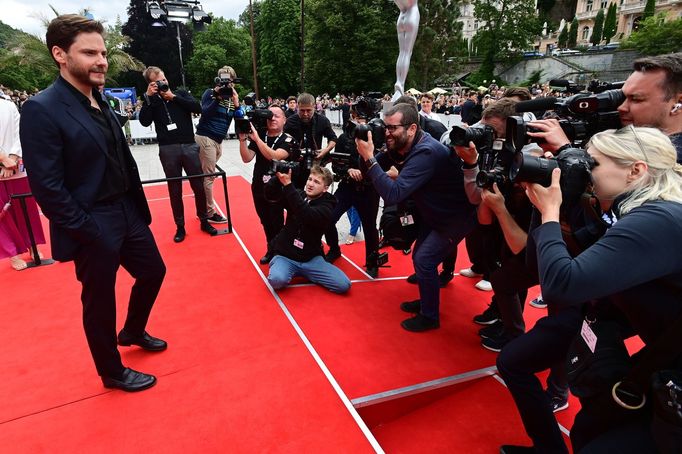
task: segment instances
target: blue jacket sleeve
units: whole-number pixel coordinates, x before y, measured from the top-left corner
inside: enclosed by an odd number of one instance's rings
[[[421,154],[410,159],[399,174],[398,178],[394,181],[383,171],[379,165],[375,165],[369,170],[367,174],[372,181],[376,190],[383,199],[387,205],[392,205],[400,202],[406,199],[416,190],[428,182],[434,173],[435,169],[429,160],[429,156],[425,154]]]
[[[532,232],[537,248],[538,264],[543,297],[560,305],[578,304],[588,300],[605,297],[680,271],[682,266],[680,254],[671,253],[670,246],[682,242],[682,225],[669,211],[655,204],[648,204],[630,212],[609,229],[603,237],[575,258],[571,258],[562,237],[559,222],[544,223]]]

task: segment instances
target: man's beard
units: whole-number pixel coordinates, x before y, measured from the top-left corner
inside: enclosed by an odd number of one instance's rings
[[[69,61],[67,65],[67,69],[72,76],[77,80],[82,83],[94,87],[101,85],[103,81],[91,79],[91,72],[102,73],[105,77],[106,73],[106,68],[102,69],[96,66],[92,66],[88,68],[80,67],[76,65]]]
[[[407,134],[404,133],[398,137],[392,135],[391,137],[393,144],[389,144],[389,139],[386,140],[387,149],[392,152],[401,152],[406,146],[408,142]]]

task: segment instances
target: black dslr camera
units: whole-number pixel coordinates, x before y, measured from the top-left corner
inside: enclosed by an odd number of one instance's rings
[[[157,86],[159,92],[166,92],[169,90],[169,86],[166,82],[161,80],[157,80],[156,82],[156,86]]]
[[[299,163],[295,162],[279,160],[272,160],[271,165],[271,170],[272,174],[277,172],[287,174],[291,169],[292,173],[299,167]]]
[[[553,160],[542,157],[532,156],[519,151],[514,157],[509,174],[511,180],[516,183],[521,182],[537,183],[547,187],[551,184],[552,171],[557,167],[561,169],[560,185],[563,199],[563,207],[576,206],[591,181],[591,171],[595,165],[594,160],[585,150],[578,148],[568,148],[559,153]]]
[[[251,110],[247,110],[245,118],[235,118],[235,132],[238,134],[242,133],[247,135],[251,133],[250,123],[253,124],[257,131],[260,132],[267,130],[267,120],[273,119],[273,113],[268,109],[252,108]],[[256,101],[255,93],[249,93],[244,97],[243,102],[246,106],[255,107],[255,99]]]
[[[348,178],[348,169],[353,168],[352,157],[351,153],[338,152],[334,151],[329,154],[330,158],[331,158],[332,168],[334,172],[333,178],[335,182],[339,182]]]
[[[496,138],[494,128],[484,124],[482,128],[476,127],[465,128],[454,125],[449,135],[444,135],[441,140],[446,146],[463,146],[468,147],[470,141],[475,144],[479,154],[479,159],[478,163],[479,169],[476,179],[477,186],[482,188],[491,189],[495,182],[501,190],[509,181],[509,171],[514,152],[505,141]]]
[[[234,90],[230,85],[231,83],[234,84],[240,83],[241,80],[239,78],[231,79],[228,75],[224,74],[219,76],[214,79],[214,83],[219,87],[217,91],[218,95],[224,98],[229,98],[233,96]]]

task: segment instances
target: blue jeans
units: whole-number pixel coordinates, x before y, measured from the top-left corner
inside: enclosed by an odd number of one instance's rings
[[[320,285],[335,293],[344,294],[350,289],[351,283],[348,277],[338,268],[330,263],[326,262],[321,255],[316,256],[312,259],[306,262],[300,262],[292,260],[280,255],[275,255],[270,262],[268,280],[274,289],[279,289],[288,285],[294,276],[301,276],[312,282]]]

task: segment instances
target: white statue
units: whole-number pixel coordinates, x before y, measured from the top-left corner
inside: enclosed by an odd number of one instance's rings
[[[560,33],[562,31],[566,24],[566,20],[562,18],[558,31]]]
[[[396,64],[396,74],[397,80],[395,86],[395,92],[392,98],[393,102],[399,97],[404,94],[404,87],[410,64],[411,55],[418,32],[420,17],[417,0],[394,0],[401,12],[397,21],[397,32],[399,44],[399,55]]]
[[[547,36],[547,27],[548,25],[546,21],[545,21],[543,25],[542,36]]]

